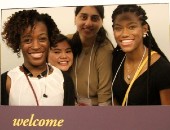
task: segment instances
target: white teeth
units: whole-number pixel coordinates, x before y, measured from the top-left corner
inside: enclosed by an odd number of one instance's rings
[[[41,58],[43,54],[44,53],[31,53],[31,56],[34,58]]]
[[[122,40],[122,43],[127,43],[133,41],[131,40]]]
[[[58,63],[61,65],[67,65],[69,63],[66,61],[62,61]]]
[[[59,62],[62,64],[66,64],[68,62],[64,61]]]

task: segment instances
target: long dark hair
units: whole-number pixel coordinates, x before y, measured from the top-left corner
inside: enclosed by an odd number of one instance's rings
[[[146,20],[147,20],[148,16],[147,18],[146,13],[144,9],[142,9],[142,7],[135,4],[131,4],[133,5],[118,5],[116,9],[113,11],[112,15],[112,19],[113,25],[111,26],[114,26],[114,22],[117,16],[120,14],[127,12],[131,12],[137,15],[139,18],[143,26],[144,25],[148,24],[148,34],[143,40],[144,45],[148,48],[148,61],[147,78],[147,88],[149,87],[150,81],[150,72],[151,56],[151,50],[155,51],[168,61],[167,57],[165,55],[160,49],[153,36],[152,35],[150,27]],[[119,48],[118,44],[113,53],[113,59],[114,61],[112,66],[113,72],[113,74],[115,74],[122,60],[125,55],[125,53]]]
[[[73,35],[72,42],[73,46],[73,50],[74,56],[76,56],[80,54],[82,50],[82,43],[78,32],[77,32]],[[110,41],[107,36],[107,33],[103,26],[99,29],[99,30],[97,34],[96,41],[98,44],[99,47],[106,39]],[[92,6],[95,7],[99,14],[102,19],[104,19],[104,6],[100,5],[98,6]],[[78,14],[84,6],[77,6],[75,10],[75,16],[79,15]]]

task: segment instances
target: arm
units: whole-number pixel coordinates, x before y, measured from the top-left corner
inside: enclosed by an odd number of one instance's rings
[[[112,78],[112,57],[113,47],[110,42],[109,44],[108,42],[108,44],[101,47],[99,49],[97,53],[97,63],[98,77],[99,81],[98,90],[98,98],[99,106],[102,106],[111,105],[111,94]]]
[[[68,72],[61,72],[63,73],[64,81],[64,106],[74,106],[75,104],[75,96],[74,85],[72,80],[68,74],[66,73]]]
[[[9,95],[10,88],[11,86],[11,79],[10,79],[8,75],[7,77],[7,72],[6,72],[2,74],[1,77],[1,105],[8,105]]]
[[[160,93],[161,104],[164,105],[170,105],[170,89],[163,89],[165,90],[161,90]]]

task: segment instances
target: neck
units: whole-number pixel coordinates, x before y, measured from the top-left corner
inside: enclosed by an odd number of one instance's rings
[[[88,38],[86,38],[82,36],[80,36],[80,37],[83,47],[92,47],[96,39],[96,37]]]
[[[37,66],[29,65],[24,63],[24,66],[32,73],[33,77],[37,77],[39,75],[47,69],[47,65],[46,64],[40,65],[42,66]]]
[[[131,64],[137,63],[140,62],[141,58],[146,56],[147,52],[147,48],[145,46],[143,47],[139,50],[134,52],[126,53],[126,63]]]
[[[144,49],[142,55],[141,53],[136,56],[137,55],[133,56],[129,55],[127,56],[124,64],[124,69],[125,67],[124,72],[124,78],[127,83],[130,84],[131,81],[137,71],[142,63],[142,62],[144,59],[146,55],[146,48],[144,45]]]

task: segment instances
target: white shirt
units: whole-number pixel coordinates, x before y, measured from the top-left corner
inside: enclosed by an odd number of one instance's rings
[[[27,77],[29,78],[37,97],[39,105],[42,106],[63,106],[64,98],[64,88],[63,86],[64,82],[64,78],[62,72],[57,68],[52,66],[53,70],[53,72],[49,75],[46,77],[44,77],[39,79],[35,77]],[[26,77],[24,73],[20,71],[19,66],[10,71],[9,70],[8,75],[11,79],[11,86],[9,96],[9,105],[18,106],[35,106],[37,105],[35,97]],[[44,93],[49,96],[47,98],[42,96]]]

